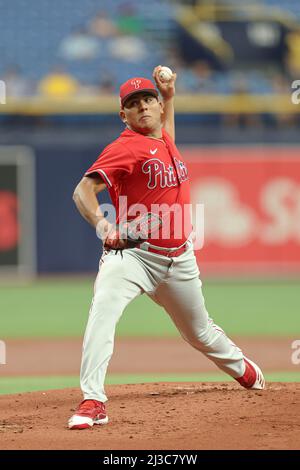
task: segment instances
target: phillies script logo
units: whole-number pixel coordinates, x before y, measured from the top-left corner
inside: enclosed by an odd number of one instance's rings
[[[156,158],[146,160],[142,167],[143,174],[149,174],[148,188],[153,189],[159,186],[162,188],[168,187],[177,186],[178,184],[174,170],[173,166],[171,165],[166,166],[163,162]],[[188,179],[187,170],[183,162],[179,161],[174,158],[175,167],[178,179],[180,183]]]
[[[132,80],[131,82],[131,86],[132,85],[136,88],[134,89],[139,89],[141,82],[141,80],[135,79],[137,80]]]
[[[178,160],[174,157],[173,156],[173,161],[174,161],[177,174],[180,184],[188,179],[188,172],[186,167],[184,163],[183,162]]]
[[[154,189],[158,185],[162,188],[168,187],[177,186],[177,182],[172,165],[170,165],[166,168],[164,163],[155,157],[154,159],[147,160],[143,165],[142,168],[143,173],[149,174],[148,187],[150,189]]]

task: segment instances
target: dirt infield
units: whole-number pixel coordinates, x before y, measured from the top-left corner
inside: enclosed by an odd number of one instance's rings
[[[67,420],[81,400],[81,391],[75,389],[0,396],[0,449],[150,449],[155,450],[170,449],[300,449],[300,429],[299,425],[300,407],[300,383],[271,383],[265,391],[247,391],[234,382],[226,383],[165,383],[107,386],[106,390],[109,397],[107,408],[110,420],[109,425],[82,431],[69,431],[66,426]],[[130,339],[117,339],[114,353],[108,372],[117,373],[178,373],[217,372],[217,368],[200,353],[189,346],[180,338]],[[1,376],[79,374],[82,339],[61,339],[52,340],[38,339],[34,340],[7,340],[7,364],[1,367]],[[296,370],[291,361],[291,348],[292,338],[233,338],[245,354],[257,361],[266,372]]]
[[[71,389],[4,396],[0,396],[1,417],[0,422],[0,449],[103,449],[107,450],[120,449],[198,449],[300,449],[300,430],[298,418],[300,414],[300,403],[299,398],[300,384],[271,383],[265,391],[247,391],[235,383],[205,383],[156,383],[150,384],[111,386],[106,388],[110,399],[107,408],[110,420],[108,425],[80,431],[71,431],[67,429],[66,424],[68,418],[81,398],[80,390]]]
[[[217,372],[216,366],[203,355],[194,349],[180,338],[117,338],[115,343],[114,354],[109,366],[109,373],[134,373],[138,374],[153,373],[182,373]],[[7,340],[7,364],[1,367],[1,376],[34,375],[64,375],[79,374],[82,344],[82,339],[30,339],[25,340]],[[295,338],[281,338],[259,337],[243,338],[233,338],[236,343],[244,352],[247,356],[258,362],[265,371],[295,371],[296,369],[291,360],[292,349],[291,344]]]

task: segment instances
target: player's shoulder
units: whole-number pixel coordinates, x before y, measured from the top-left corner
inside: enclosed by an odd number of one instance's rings
[[[132,130],[127,128],[123,131],[115,142],[117,142],[121,144],[122,145],[130,146],[134,145],[138,142],[141,142],[143,136],[137,132],[133,131]]]
[[[144,143],[143,140],[142,136],[138,133],[130,130],[131,129],[125,129],[116,140],[111,143],[112,147],[118,149],[116,148],[122,149],[123,152],[126,152],[130,153],[135,152],[137,148],[142,147]]]
[[[122,153],[126,152],[127,148],[124,141],[121,134],[121,136],[120,136],[110,143],[104,148],[102,153]]]
[[[134,143],[135,136],[128,133],[127,134],[125,130],[120,136],[110,143],[104,148],[98,158],[113,158],[120,157],[124,158],[128,157],[132,158],[132,155],[136,153],[133,151],[135,147]]]

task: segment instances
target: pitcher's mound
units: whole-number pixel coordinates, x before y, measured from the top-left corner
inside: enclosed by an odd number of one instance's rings
[[[247,391],[235,383],[162,383],[108,386],[106,390],[109,400],[107,407],[110,423],[104,426],[95,426],[91,429],[79,431],[69,431],[66,422],[81,400],[81,392],[77,389],[70,389],[1,396],[0,401],[1,412],[0,425],[1,449],[8,449],[134,449],[188,449],[192,450],[209,449],[300,449],[300,431],[298,419],[300,415],[300,383],[272,383],[263,391]]]

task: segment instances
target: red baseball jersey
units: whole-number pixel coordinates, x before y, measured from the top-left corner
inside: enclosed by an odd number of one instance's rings
[[[96,161],[85,174],[85,177],[94,173],[99,174],[107,186],[116,211],[117,218],[116,222],[133,219],[144,212],[159,214],[162,221],[162,226],[154,232],[148,240],[151,244],[164,247],[177,247],[184,243],[192,231],[190,207],[190,192],[187,168],[176,146],[166,131],[162,129],[162,139],[156,139],[127,129],[121,133],[120,137],[105,148]]]

